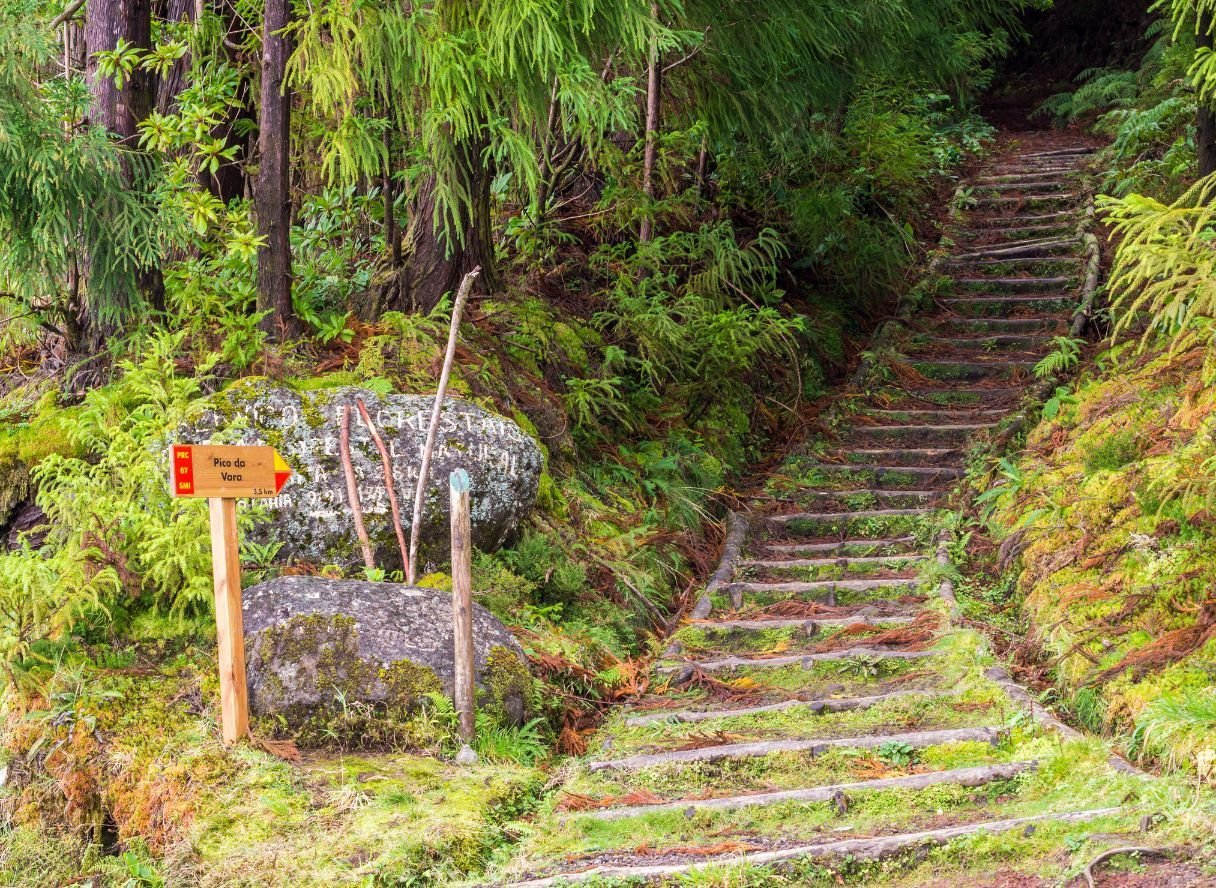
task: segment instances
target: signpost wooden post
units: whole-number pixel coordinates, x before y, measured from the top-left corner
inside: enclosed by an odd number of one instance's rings
[[[248,707],[241,600],[239,540],[236,513],[236,498],[266,498],[278,496],[292,471],[271,446],[174,445],[171,449],[171,492],[176,497],[207,498],[209,504],[223,735],[225,742],[233,742],[249,733]]]
[[[475,736],[475,673],[472,614],[470,479],[466,470],[458,469],[450,473],[449,483],[450,499],[451,550],[453,590],[454,656],[454,703],[459,721],[459,733],[465,744],[471,744]]]

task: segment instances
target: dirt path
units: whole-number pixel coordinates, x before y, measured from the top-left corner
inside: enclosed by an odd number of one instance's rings
[[[939,266],[944,282],[928,306],[885,335],[866,376],[840,392],[831,411],[834,436],[809,442],[773,473],[747,513],[734,518],[723,567],[656,665],[657,693],[611,718],[584,759],[575,763],[496,884],[540,887],[571,884],[817,885],[1084,884],[1079,872],[1104,849],[1152,843],[1141,831],[1151,811],[1139,801],[1146,781],[1094,741],[1055,728],[1009,686],[980,636],[952,624],[953,585],[965,581],[948,565],[950,548],[940,540],[945,496],[963,475],[967,449],[977,436],[995,435],[1034,381],[1032,368],[1069,329],[1085,281],[1087,256],[1082,228],[1089,199],[1081,175],[1089,148],[1060,146],[1055,134],[1047,151],[1023,144],[993,157],[962,190],[966,203]],[[1103,866],[1128,869],[1126,855]]]

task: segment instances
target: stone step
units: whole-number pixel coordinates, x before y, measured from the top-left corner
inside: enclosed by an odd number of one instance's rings
[[[870,463],[887,465],[893,468],[907,467],[952,467],[962,462],[963,450],[957,447],[935,448],[929,447],[911,448],[852,447],[839,453],[847,459],[854,458],[857,463]]]
[[[993,782],[1011,779],[1038,766],[1038,761],[1030,760],[994,765],[969,767],[813,787],[704,799],[693,799],[634,806],[597,809],[581,815],[600,820],[616,820],[668,811],[694,812],[732,810],[748,807],[792,803],[812,804],[832,801],[842,795],[888,790],[912,791],[947,784],[966,787],[979,787]]]
[[[946,482],[961,476],[961,471],[950,467],[880,465],[872,464],[815,463],[807,467],[828,476],[854,475],[865,476],[877,484],[888,484],[895,485],[900,482],[919,483]],[[885,489],[901,489],[893,486]]]
[[[873,420],[880,424],[898,425],[905,424],[952,425],[994,425],[1008,413],[1006,409],[999,407],[977,409],[908,407],[903,409],[897,408],[870,408],[859,414],[858,419]]]
[[[918,651],[886,650],[869,647],[854,647],[837,651],[756,658],[733,656],[709,660],[689,661],[679,664],[656,666],[655,670],[659,675],[675,673],[691,666],[703,672],[720,672],[743,668],[752,669],[781,668],[796,665],[806,669],[820,662],[840,662],[860,657],[870,660],[903,661],[925,659],[939,655],[934,651]]]
[[[891,743],[905,744],[914,748],[925,748],[949,743],[968,742],[998,743],[1003,734],[1002,728],[988,727],[917,731],[894,734],[874,734],[856,737],[782,740],[722,744],[694,749],[638,755],[612,760],[589,761],[585,766],[592,772],[605,770],[634,771],[665,764],[683,764],[765,756],[777,753],[809,753],[813,755],[833,748],[856,749],[872,749]]]
[[[937,510],[929,508],[903,508],[901,509],[882,509],[856,510],[841,512],[798,512],[765,516],[765,520],[772,524],[779,526],[802,522],[832,523],[830,522],[884,518],[911,517],[929,517]]]
[[[1039,223],[1020,223],[1003,226],[996,224],[989,227],[974,227],[965,229],[959,233],[955,244],[973,251],[983,246],[1019,243],[1025,240],[1060,239],[1074,235],[1076,229],[1075,220],[1068,218],[1055,221],[1049,220]],[[1000,220],[993,219],[994,224]]]
[[[1072,169],[1058,170],[1060,171],[1018,173],[998,175],[988,175],[978,176],[971,180],[974,184],[983,185],[1001,184],[1011,182],[1015,184],[1030,181],[1052,181],[1065,180],[1076,175]]]
[[[1067,253],[1071,251],[1079,254],[1083,247],[1081,242],[1072,238],[1034,238],[1025,243],[1015,243],[998,246],[983,247],[955,254],[948,259],[953,263],[958,263],[964,260],[1004,260],[1012,258],[1050,256]]]
[[[868,565],[884,565],[928,560],[931,556],[924,554],[823,557],[775,559],[742,559],[736,564],[741,567],[774,568],[805,568],[839,566],[845,568]]]
[[[920,585],[919,579],[914,578],[870,578],[772,582],[746,581],[735,581],[721,586],[722,591],[733,595],[746,594],[758,595],[769,594],[774,595],[820,593],[828,594],[846,591],[855,592],[902,589],[913,591]]]
[[[1041,331],[1048,336],[1067,332],[1067,320],[1057,316],[1043,316],[1041,317],[948,317],[938,319],[937,326],[942,333],[955,332],[975,335],[994,334],[1031,333]]]
[[[972,198],[972,208],[995,207],[1017,207],[1022,208],[1045,207],[1077,203],[1083,198],[1081,194],[1059,190],[1032,190],[1013,195],[998,194],[986,195]]]
[[[825,542],[768,543],[762,545],[766,551],[797,556],[824,553],[838,553],[861,550],[869,551],[878,548],[890,550],[897,549],[912,552],[917,544],[916,538],[911,535],[902,537],[866,539],[857,538]]]
[[[1066,272],[1079,268],[1083,262],[1082,257],[1038,257],[1034,256],[963,258],[950,259],[949,265],[957,269],[965,269],[979,275],[989,270],[996,269],[1001,273],[1021,269],[1033,270],[1040,274]]]
[[[905,625],[914,621],[917,617],[905,615],[882,617],[846,617],[774,619],[734,619],[693,621],[688,624],[705,630],[731,632],[762,632],[777,629],[787,629],[808,628],[815,631],[806,633],[808,638],[820,629],[827,629],[863,624],[872,626]]]
[[[936,346],[940,349],[949,349],[959,351],[987,352],[991,350],[1008,350],[1029,351],[1046,347],[1052,342],[1053,337],[1046,333],[1036,334],[1022,334],[983,333],[969,336],[943,336],[917,337],[913,342],[913,347],[919,350]]]
[[[1019,311],[1031,311],[1037,314],[1048,313],[1071,314],[1079,304],[1077,296],[1070,293],[1054,295],[1041,293],[1021,294],[1011,294],[944,297],[938,300],[942,306],[958,314],[975,317],[1011,315]]]
[[[953,278],[954,289],[979,293],[993,293],[997,292],[1045,294],[1057,294],[1062,291],[1075,289],[1079,282],[1078,277],[1065,275],[1048,276],[1004,277],[959,277]]]
[[[963,446],[970,437],[993,427],[992,423],[955,423],[936,425],[855,425],[846,431],[849,444],[882,446],[895,443],[917,448],[945,448]]]
[[[1008,377],[1031,372],[1037,362],[1032,360],[1015,359],[1007,355],[994,355],[991,360],[980,360],[982,354],[976,354],[974,360],[935,360],[910,356],[909,365],[926,378],[945,382],[962,381],[974,381]]]
[[[1065,148],[1053,149],[1030,153],[1023,153],[1012,155],[1016,160],[1032,160],[1046,158],[1082,158],[1094,154],[1098,149],[1093,146],[1074,146]]]
[[[1047,193],[1061,191],[1071,187],[1072,183],[1065,177],[1036,175],[1013,177],[998,181],[984,181],[980,179],[973,180],[971,185],[972,193],[989,193],[1004,194],[1027,191],[1034,193]]]
[[[877,695],[841,698],[831,697],[808,699],[792,699],[771,704],[743,707],[699,710],[665,710],[626,719],[626,726],[637,727],[653,724],[697,723],[711,720],[801,709],[806,709],[816,714],[861,710],[871,708],[891,700],[929,696],[934,692],[923,690],[900,690]]]
[[[786,498],[785,502],[795,503],[821,509],[846,510],[863,504],[869,505],[871,500],[888,508],[908,508],[924,505],[939,498],[942,494],[943,490],[921,490],[890,488],[852,488],[850,489],[812,489],[800,490]]]
[[[973,220],[978,226],[973,224],[969,230],[986,230],[999,233],[1022,227],[1037,227],[1052,224],[1062,225],[1066,223],[1074,223],[1078,210],[1074,209],[1066,209],[1043,212],[1009,215],[995,215]]]
[[[1081,811],[1056,812],[970,823],[934,829],[872,837],[843,839],[784,847],[772,850],[699,857],[687,862],[655,864],[638,857],[636,863],[599,865],[553,876],[510,883],[506,888],[557,888],[575,883],[612,881],[653,882],[706,872],[716,872],[727,866],[735,870],[754,867],[768,867],[799,860],[826,859],[858,861],[887,859],[906,850],[945,845],[956,839],[979,835],[995,835],[1020,831],[1030,836],[1037,825],[1054,822],[1079,823],[1120,813],[1122,809],[1115,806]]]

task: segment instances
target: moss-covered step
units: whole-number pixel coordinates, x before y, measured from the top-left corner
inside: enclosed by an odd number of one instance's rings
[[[908,508],[904,509],[881,509],[826,513],[804,512],[768,517],[769,524],[761,532],[786,538],[808,537],[817,538],[828,536],[886,538],[911,534],[927,538],[936,510]]]
[[[700,621],[682,626],[670,639],[663,657],[681,657],[683,663],[699,665],[713,658],[734,657],[765,659],[779,654],[787,657],[791,664],[796,658],[815,655],[834,646],[851,646],[886,647],[892,631],[898,631],[900,640],[925,642],[931,639],[938,628],[932,614],[926,613],[915,623],[915,616],[900,615],[889,619],[859,617],[772,621],[758,620]],[[659,667],[661,672],[672,672],[676,668]]]
[[[952,316],[934,320],[938,331],[943,335],[950,335],[954,334],[972,336],[995,335],[1058,335],[1068,332],[1068,317],[1046,315],[1037,317],[964,317]]]
[[[872,485],[876,488],[887,490],[911,489],[921,487],[926,488],[946,483],[960,477],[961,470],[949,467],[918,467],[820,462],[813,462],[800,465],[804,478],[787,478],[776,484],[766,485],[774,493],[794,489],[799,482],[823,484],[837,490],[849,490]]]
[[[1012,256],[981,253],[975,256],[961,256],[950,259],[948,263],[951,268],[979,276],[995,275],[1032,274],[1042,276],[1079,274],[1084,258],[1080,256]]]
[[[793,739],[719,744],[651,754],[642,754],[614,759],[604,759],[585,762],[588,771],[611,770],[635,771],[662,765],[686,765],[698,763],[711,763],[729,758],[765,757],[787,753],[809,753],[815,755],[833,748],[852,749],[874,749],[889,744],[895,744],[913,749],[944,744],[968,742],[998,743],[1004,734],[1001,726],[982,726],[976,727],[863,735],[854,737]]]
[[[1041,222],[1021,223],[1002,222],[994,219],[992,224],[987,224],[979,220],[974,220],[972,226],[955,232],[954,236],[958,246],[972,250],[977,249],[983,245],[994,245],[1016,243],[1032,239],[1062,239],[1075,234],[1076,228],[1074,220],[1069,218]]]
[[[991,181],[982,178],[971,181],[971,193],[984,195],[995,194],[1014,194],[1026,192],[1036,193],[1041,192],[1057,192],[1070,190],[1073,183],[1069,181],[1069,177],[1058,173],[1050,174],[1029,173],[1020,176],[1006,177]]]
[[[797,591],[795,587],[782,585],[790,583],[824,583],[857,582],[856,591],[865,591],[862,581],[906,579],[914,576],[923,563],[923,559],[888,555],[880,558],[847,560],[841,559],[816,560],[812,559],[762,559],[764,563],[738,564],[735,574],[727,586],[736,588],[741,592],[746,591],[745,583],[753,584],[751,591],[759,591],[757,584],[766,584],[764,591]]]
[[[602,731],[601,744],[588,755],[591,759],[610,758],[614,760],[640,754],[648,755],[699,748],[714,744],[807,739],[835,740],[874,734],[886,736],[916,732],[956,730],[985,727],[1003,715],[1003,708],[993,704],[981,709],[940,692],[933,695],[886,696],[869,706],[835,707],[805,705],[721,715],[699,721],[654,721],[635,724],[612,722]],[[805,780],[794,786],[850,779],[851,775],[837,771],[825,779]],[[742,789],[725,786],[712,793],[695,793],[699,795],[726,795],[743,793]],[[908,748],[899,760],[913,765],[919,755]],[[882,743],[877,748],[889,750],[893,747]],[[676,789],[676,798],[685,795]]]
[[[1021,378],[1032,373],[1037,361],[1003,355],[983,356],[977,355],[972,360],[939,359],[914,357],[908,363],[916,372],[927,379],[945,382],[977,382],[989,380],[998,381]]]
[[[880,464],[895,468],[925,467],[936,468],[958,466],[962,464],[964,453],[962,447],[893,447],[871,446],[850,446],[833,454],[844,462],[859,465]]]
[[[916,552],[919,542],[915,536],[909,535],[882,539],[839,539],[815,542],[803,541],[788,541],[772,540],[761,543],[760,550],[766,553],[794,556],[811,556],[825,553],[840,557],[874,555],[894,555]]]
[[[907,345],[907,354],[915,356],[960,352],[1006,355],[1011,352],[1026,353],[1040,353],[1050,348],[1052,343],[1052,335],[1045,331],[1019,333],[1015,332],[980,331],[967,334],[928,336],[918,337]]]
[[[795,557],[779,558],[750,558],[739,560],[736,564],[739,569],[756,568],[772,571],[781,571],[808,568],[839,568],[844,573],[850,573],[879,566],[896,570],[911,567],[926,560],[931,556],[923,553],[910,552],[905,554],[892,554],[857,556]]]
[[[742,619],[699,620],[688,624],[708,632],[712,630],[720,633],[735,632],[751,632],[760,633],[778,630],[790,630],[800,633],[807,638],[817,638],[823,631],[861,624],[872,626],[876,630],[883,627],[905,625],[913,622],[918,614],[911,612],[901,614],[892,614],[883,616],[858,614],[857,616],[841,617],[766,619]]]
[[[1020,211],[1053,210],[1062,206],[1072,206],[1076,204],[1078,195],[1071,192],[1059,192],[1038,190],[1011,194],[993,195],[986,193],[972,199],[972,209],[977,212],[998,211],[1010,209]]]
[[[1080,258],[1084,250],[1084,243],[1074,237],[1026,238],[1020,241],[1005,241],[998,245],[992,245],[971,250],[965,249],[953,254],[950,261],[997,259],[1070,255]]]
[[[922,405],[901,408],[879,407],[866,407],[858,414],[878,424],[889,424],[893,425],[921,423],[928,424],[994,423],[1008,411],[1000,407],[970,407],[952,408],[934,407]]]
[[[976,835],[996,835],[1021,832],[1027,840],[1053,824],[1070,824],[1107,819],[1114,823],[1122,809],[1117,806],[1101,808],[1039,814],[985,821],[876,837],[832,840],[771,850],[711,856],[704,855],[686,856],[683,863],[645,864],[638,857],[631,863],[597,865],[574,872],[510,883],[508,888],[559,888],[564,885],[592,882],[604,888],[613,885],[657,884],[676,877],[683,883],[690,874],[706,871],[722,872],[725,866],[741,878],[743,871],[758,867],[767,867],[804,859],[844,859],[854,861],[877,860],[890,857],[908,849],[939,845]]]
[[[1021,402],[1026,390],[1023,384],[1003,383],[999,380],[988,383],[966,385],[959,383],[950,384],[928,380],[922,380],[897,387],[889,386],[878,389],[875,393],[875,403],[893,410],[900,410],[906,407],[935,407],[951,410],[1011,408]]]
[[[986,766],[982,766],[842,783],[788,790],[704,799],[691,799],[645,805],[601,808],[586,812],[582,815],[601,820],[616,820],[646,815],[659,811],[698,812],[708,810],[721,811],[761,805],[826,802],[863,793],[885,790],[919,790],[945,784],[973,788],[997,781],[1006,781],[1038,766],[1038,761],[1030,760]]]
[[[852,426],[845,433],[852,443],[879,446],[890,446],[899,445],[917,448],[949,448],[963,445],[967,438],[992,429],[994,422],[909,423],[904,424],[864,424]],[[961,373],[961,368],[978,365],[962,365],[955,362],[922,362],[942,374],[937,378],[951,378],[946,375],[947,370]],[[916,368],[921,369],[919,363]]]
[[[853,711],[877,706],[892,700],[929,697],[935,693],[931,688],[897,690],[886,693],[847,697],[839,696],[789,699],[773,703],[743,706],[695,709],[662,710],[627,718],[624,724],[631,727],[659,724],[693,724],[716,720],[744,717],[761,713],[782,712],[794,709],[804,709],[813,714]]]
[[[802,653],[754,658],[730,656],[714,659],[686,661],[682,663],[662,664],[656,665],[655,670],[658,674],[678,674],[689,668],[705,673],[732,671],[741,669],[758,670],[773,669],[796,665],[806,668],[818,663],[825,663],[860,660],[875,661],[906,661],[927,659],[938,655],[936,651],[928,650],[905,651],[863,646],[858,646],[820,653]]]
[[[1037,316],[1052,314],[1070,317],[1080,303],[1075,293],[1062,291],[1053,293],[1015,294],[993,294],[978,293],[966,296],[943,297],[940,301],[944,307],[960,315],[973,316],[1015,316],[1020,313]]]
[[[934,505],[942,496],[942,490],[891,489],[881,488],[839,488],[831,489],[796,490],[783,497],[783,502],[802,508],[820,511],[844,511],[874,507],[889,508],[910,508]]]
[[[1080,277],[1073,275],[1034,275],[1001,277],[984,275],[970,276],[959,275],[951,280],[955,294],[989,294],[993,295],[1018,294],[1049,294],[1062,295],[1067,292],[1076,290],[1080,284]]]
[[[979,185],[997,184],[1005,182],[1011,182],[1016,183],[1026,181],[1057,181],[1075,177],[1079,173],[1070,167],[1062,170],[1042,172],[1043,171],[1010,172],[978,176],[972,179],[972,183]]]
[[[738,609],[746,602],[761,606],[789,600],[814,600],[837,606],[842,604],[895,599],[915,593],[921,583],[915,576],[879,577],[860,579],[832,579],[815,581],[759,582],[737,581],[719,587],[711,597],[715,607]]]

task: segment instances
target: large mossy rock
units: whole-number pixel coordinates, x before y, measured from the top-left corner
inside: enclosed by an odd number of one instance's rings
[[[278,716],[294,727],[338,705],[367,704],[401,712],[413,709],[427,692],[442,691],[451,695],[454,674],[451,594],[445,591],[383,583],[323,579],[315,577],[283,577],[251,587],[242,594],[250,707],[255,715]],[[474,604],[473,623],[476,672],[482,706],[504,721],[520,725],[530,713],[531,676],[517,640],[487,609]]]
[[[208,400],[206,411],[179,434],[182,442],[274,445],[295,473],[278,499],[263,501],[269,517],[254,532],[255,543],[280,542],[278,559],[350,566],[360,561],[339,452],[340,428],[344,408],[351,407],[351,455],[368,532],[380,567],[401,567],[380,456],[355,404],[361,398],[392,457],[395,487],[405,533],[409,534],[417,475],[434,400],[431,396],[379,395],[364,389],[348,387],[301,393],[261,378],[242,380]],[[470,473],[474,545],[486,552],[501,546],[534,505],[543,461],[538,445],[515,422],[451,397],[445,403],[431,469],[423,518],[422,553],[426,559],[441,559],[447,554],[449,537],[448,480],[451,471],[461,467]]]

